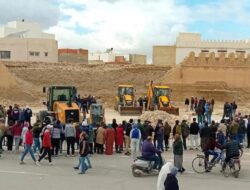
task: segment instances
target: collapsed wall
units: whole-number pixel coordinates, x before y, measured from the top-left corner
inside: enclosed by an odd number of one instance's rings
[[[14,87],[18,84],[17,83],[13,76],[10,74],[8,70],[5,66],[5,65],[0,62],[0,86],[1,90],[3,87],[4,89]]]

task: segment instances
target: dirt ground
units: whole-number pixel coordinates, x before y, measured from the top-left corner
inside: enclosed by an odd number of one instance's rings
[[[241,104],[245,112],[247,112],[250,95],[247,90],[239,89],[230,89],[224,82],[197,82],[192,85],[171,84],[171,81],[166,81],[166,76],[171,73],[172,69],[169,67],[164,66],[142,65],[112,65],[108,64],[104,65],[89,65],[69,63],[27,63],[7,62],[5,63],[0,63],[0,104],[8,105],[9,104],[17,103],[22,106],[28,105],[34,107],[38,107],[42,106],[42,102],[46,100],[46,95],[42,93],[42,87],[52,85],[73,85],[77,87],[78,91],[81,95],[87,94],[91,94],[97,97],[99,102],[103,103],[106,108],[112,109],[114,106],[114,97],[116,94],[117,86],[120,84],[133,84],[136,90],[136,98],[146,95],[147,89],[147,84],[152,80],[156,83],[167,84],[173,89],[172,98],[176,106],[182,106],[185,98],[193,96],[202,97],[209,99],[214,98],[217,105],[222,106],[224,101],[231,101],[235,100]]]

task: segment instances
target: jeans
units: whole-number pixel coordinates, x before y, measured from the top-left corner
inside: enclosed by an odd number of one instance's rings
[[[80,173],[85,173],[88,168],[86,164],[86,160],[85,162],[86,158],[87,157],[80,157],[79,159],[80,163],[79,161],[79,167]]]
[[[211,155],[213,155],[213,159],[212,157],[211,163],[213,163],[219,155],[219,152],[217,152],[213,150],[208,150],[208,156]]]
[[[19,150],[19,146],[21,141],[21,136],[14,136],[15,148],[15,150]]]
[[[157,149],[161,151],[164,151],[163,146],[163,139],[157,139]]]
[[[38,138],[34,138],[34,144],[33,149],[35,154],[37,151],[37,149],[39,153],[41,147],[40,146],[40,139]]]
[[[209,125],[210,123],[211,125],[211,114],[210,113],[206,113],[206,119]]]
[[[243,143],[243,141],[245,137],[245,135],[244,134],[238,133],[238,141],[239,143]]]
[[[153,169],[156,169],[158,165],[159,168],[160,164],[160,158],[159,157],[155,155],[150,155],[152,156],[143,156],[144,159],[148,161],[154,162]]]
[[[140,141],[139,139],[131,139],[131,148],[132,158],[135,159],[137,158],[135,157],[137,157],[139,153],[139,149]]]
[[[28,152],[29,152],[34,162],[36,161],[32,147],[32,145],[27,145],[26,143],[24,151],[21,157],[21,161],[23,161]]]
[[[75,151],[74,147],[75,141],[75,137],[68,137],[66,138],[67,144],[67,155],[71,154],[70,153],[70,146],[71,148],[71,152],[73,156]]]

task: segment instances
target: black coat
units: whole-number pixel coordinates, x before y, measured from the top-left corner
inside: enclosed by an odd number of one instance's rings
[[[170,174],[168,174],[166,179],[164,183],[165,189],[166,190],[179,190],[178,180],[177,179],[174,175]]]

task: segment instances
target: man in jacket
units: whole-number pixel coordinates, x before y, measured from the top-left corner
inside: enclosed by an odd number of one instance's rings
[[[193,150],[194,146],[197,151],[198,149],[198,145],[199,147],[198,140],[199,126],[197,122],[196,123],[196,118],[193,118],[193,122],[190,126],[190,146],[191,144],[190,150]]]
[[[131,148],[132,158],[135,159],[136,159],[137,155],[138,157],[139,151],[140,141],[141,137],[141,133],[136,124],[134,124],[130,133],[131,144]]]
[[[186,140],[190,133],[190,130],[188,124],[187,125],[186,120],[183,120],[181,124],[181,130],[183,142],[183,146],[186,151],[187,149]]]
[[[152,142],[152,137],[149,136],[143,143],[142,146],[142,155],[143,159],[150,161],[153,161],[154,162],[153,169],[157,169],[157,167],[159,171],[160,170],[162,165],[161,155],[160,154],[161,152],[155,148]]]
[[[167,121],[166,120],[164,127],[164,134],[165,148],[166,152],[167,151],[169,147],[169,139],[171,132],[171,127]]]
[[[68,121],[71,123],[66,124],[65,129],[65,136],[67,143],[67,155],[69,158],[70,152],[70,146],[71,148],[71,156],[74,156],[75,151],[74,144],[75,146],[76,132],[74,125],[73,124],[73,120],[71,119]]]
[[[51,153],[52,148],[51,139],[51,129],[54,127],[51,125],[49,125],[45,128],[48,128],[44,131],[42,144],[43,150],[43,152],[41,156],[39,156],[39,158],[37,162],[38,166],[39,165],[41,160],[48,154],[48,158],[49,162],[50,165],[54,165],[52,164]]]
[[[53,127],[52,132],[52,155],[58,156],[58,154],[60,147],[60,142],[62,130],[62,128],[61,124],[59,120],[57,120]]]

